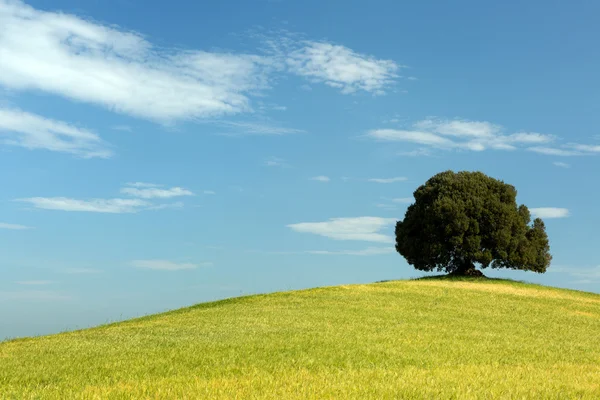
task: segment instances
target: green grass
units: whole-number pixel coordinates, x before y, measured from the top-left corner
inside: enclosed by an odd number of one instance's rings
[[[316,398],[356,399],[417,398],[439,399],[502,398],[559,399],[600,399],[600,295],[500,280],[448,279],[421,279],[323,288],[245,297],[204,304],[167,313],[84,330],[43,337],[14,340],[0,343],[0,399],[162,399],[268,398],[273,399]]]

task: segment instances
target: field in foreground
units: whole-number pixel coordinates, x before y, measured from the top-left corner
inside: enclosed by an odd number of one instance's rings
[[[600,399],[600,295],[550,288],[507,281],[425,279],[333,287],[246,297],[199,305],[177,311],[70,333],[0,343],[0,399],[153,398],[193,399],[246,398],[292,399],[297,398],[457,398]]]

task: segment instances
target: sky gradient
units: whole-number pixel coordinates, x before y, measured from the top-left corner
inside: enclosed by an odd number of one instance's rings
[[[478,170],[516,186],[519,201],[545,220],[554,259],[546,274],[490,270],[485,274],[600,293],[600,261],[597,254],[600,188],[594,179],[600,170],[600,80],[600,53],[594,51],[600,30],[596,20],[600,4],[592,1],[508,1],[496,4],[462,0],[447,2],[242,0],[217,2],[112,0],[70,0],[40,1],[0,0],[0,240],[0,338],[59,332],[233,296],[310,287],[423,276],[393,250],[393,227],[412,200],[412,192],[432,175],[445,170]]]

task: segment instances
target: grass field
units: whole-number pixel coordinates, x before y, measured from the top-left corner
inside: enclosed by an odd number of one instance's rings
[[[245,297],[204,304],[172,312],[84,330],[44,337],[14,340],[0,343],[0,399],[126,399],[135,398],[162,399],[268,398],[273,399],[315,398],[365,398],[388,399],[396,398],[463,399],[477,398],[600,399],[600,295],[499,280],[449,279],[440,278],[333,287]]]

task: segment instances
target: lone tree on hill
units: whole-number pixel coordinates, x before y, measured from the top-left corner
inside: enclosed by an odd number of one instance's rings
[[[529,209],[524,205],[517,206],[516,200],[517,190],[512,186],[479,172],[460,172],[446,171],[432,177],[414,192],[415,203],[408,207],[404,220],[398,222],[395,229],[396,239],[396,249],[416,270],[429,271],[438,270],[457,275],[484,276],[475,266],[476,262],[483,268],[507,268],[544,273],[550,264],[551,258],[548,239],[543,221],[537,217],[530,226],[531,219]]]

